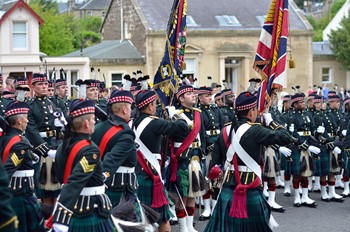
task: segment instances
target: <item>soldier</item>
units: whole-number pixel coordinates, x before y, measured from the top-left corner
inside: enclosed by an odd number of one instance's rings
[[[106,192],[112,203],[113,207],[119,203],[122,197],[136,201],[137,182],[135,173],[136,159],[135,135],[128,125],[131,115],[131,105],[133,102],[133,95],[128,91],[124,91],[114,90],[108,102],[109,112],[110,112],[108,120],[106,120],[97,125],[95,131],[92,136],[92,139],[100,149],[101,155],[103,162],[103,172],[107,174],[106,184],[108,188]]]
[[[158,231],[170,231],[169,220],[171,216],[166,191],[162,183],[162,175],[161,170],[162,158],[159,153],[161,148],[162,136],[179,136],[188,133],[189,129],[185,120],[182,119],[176,112],[175,107],[168,107],[169,116],[174,120],[172,121],[166,121],[155,116],[156,112],[156,95],[154,91],[143,90],[136,95],[136,106],[139,113],[137,117],[134,119],[133,128],[136,135],[136,141],[139,145],[137,153],[138,162],[136,168],[136,173],[139,185],[138,192],[138,196],[143,203],[151,207],[159,213],[160,213],[160,217],[158,221],[159,226]]]
[[[267,113],[263,114],[265,123],[272,129],[266,129],[259,123],[255,122],[258,114],[257,107],[257,98],[249,92],[243,92],[237,97],[236,104],[236,113],[239,120],[233,125],[225,126],[215,144],[213,152],[217,155],[213,157],[212,167],[209,175],[213,177],[222,178],[224,184],[215,209],[205,229],[206,232],[213,231],[271,231],[269,224],[271,217],[271,211],[261,191],[261,158],[262,146],[271,144],[285,145],[292,141],[287,131],[277,123],[272,120],[271,114]]]
[[[112,205],[108,197],[105,193],[104,178],[99,148],[90,139],[91,134],[94,132],[95,118],[94,114],[95,110],[93,101],[78,99],[71,102],[69,109],[69,119],[72,133],[69,140],[64,143],[58,148],[57,157],[57,164],[60,183],[64,184],[53,215],[53,228],[55,232],[78,231],[90,232],[99,231],[116,231],[110,217]]]
[[[207,170],[212,159],[212,150],[215,142],[224,124],[224,117],[220,109],[216,106],[211,105],[211,88],[207,87],[199,87],[199,94],[198,98],[199,98],[202,120],[202,122],[204,125],[206,133],[205,136],[206,146],[206,150],[207,158],[205,164]],[[210,217],[212,211],[215,207],[216,202],[216,198],[219,189],[218,186],[213,186],[207,193],[203,195],[204,210],[202,214],[199,218],[200,221],[208,220]]]
[[[100,82],[99,91],[99,97],[98,104],[101,106],[106,107],[108,102],[108,88],[107,90],[105,82]]]
[[[48,80],[48,94],[47,96],[52,100],[55,94],[54,89],[53,82],[52,80]]]
[[[345,148],[344,155],[344,169],[343,176],[344,186],[344,190],[342,194],[343,197],[348,197],[350,193],[349,187],[350,167],[350,133],[347,133],[347,131],[350,131],[350,122],[349,124],[350,118],[350,97],[348,97],[344,99],[344,103],[345,107],[347,113],[345,117],[346,118],[346,122],[348,122],[347,127],[345,134],[344,143],[344,150]]]
[[[69,106],[69,102],[67,98],[68,96],[68,87],[67,83],[65,79],[58,79],[55,81],[56,89],[56,94],[58,99],[63,102],[67,109]]]
[[[15,81],[15,95],[16,100],[24,102],[23,101],[30,99],[30,87],[29,87],[27,79],[19,77]]]
[[[308,112],[312,115],[313,114],[314,106],[314,100],[316,95],[313,91],[313,93],[309,94],[307,100],[307,105],[306,112]]]
[[[223,105],[221,108],[222,111],[224,115],[227,119],[225,119],[229,122],[233,122],[235,121],[234,106],[234,95],[231,89],[224,89],[221,93]]]
[[[291,157],[292,161],[287,163],[292,166],[288,168],[290,169],[293,177],[293,185],[295,197],[294,202],[295,207],[305,206],[310,207],[316,207],[316,202],[308,197],[308,177],[312,176],[313,172],[312,155],[316,155],[320,153],[319,147],[313,146],[318,144],[317,141],[315,145],[310,145],[313,144],[310,136],[313,135],[316,129],[313,119],[308,113],[304,112],[305,108],[304,93],[297,93],[291,97],[291,105],[294,109],[294,110],[291,116],[292,118],[292,122],[289,126],[289,130],[292,134],[293,137],[297,139],[297,143],[296,141],[291,148],[292,152]],[[299,189],[300,183],[302,188],[302,196],[300,199]]]
[[[56,151],[59,139],[62,139],[61,128],[64,127],[65,121],[64,115],[60,114],[56,106],[48,97],[48,83],[46,75],[34,72],[32,80],[33,89],[35,96],[33,99],[27,100],[30,107],[28,115],[28,125],[26,131],[26,136],[30,142],[34,147],[35,153],[41,157],[40,170],[36,174],[36,181],[39,181],[36,191],[37,196],[41,199],[43,203],[53,206],[59,193],[60,185],[57,178],[57,171],[54,164]]]
[[[4,90],[3,83],[3,76],[0,72],[0,98],[2,95]]]
[[[188,126],[191,130],[185,135],[172,137],[173,144],[171,144],[170,175],[170,190],[176,192],[180,195],[181,199],[176,206],[176,212],[180,225],[181,231],[188,231],[193,232],[197,231],[193,227],[193,222],[195,206],[195,197],[200,197],[205,193],[206,189],[205,179],[201,169],[200,163],[202,158],[205,159],[205,153],[206,145],[204,135],[205,131],[203,123],[201,121],[200,110],[193,107],[196,102],[193,86],[184,85],[179,87],[176,97],[180,104],[179,110],[178,114],[187,122]]]
[[[221,109],[223,105],[222,100],[222,94],[220,93],[216,93],[218,94],[215,94],[214,98],[214,102],[216,106],[220,109]]]
[[[28,140],[24,137],[21,137],[27,126],[29,106],[26,102],[12,101],[7,105],[5,117],[9,127],[5,131],[5,136],[1,137],[0,148],[1,146],[0,152],[2,159],[2,161],[9,177],[10,182],[9,187],[13,197],[11,201],[11,204],[18,217],[19,223],[19,231],[45,232],[43,214],[37,198],[34,194],[34,167],[33,162],[38,162],[40,158],[32,153],[32,147]]]

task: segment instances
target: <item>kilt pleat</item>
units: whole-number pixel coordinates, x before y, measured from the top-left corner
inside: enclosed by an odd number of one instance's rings
[[[206,232],[233,231],[247,232],[256,231],[262,231],[260,232],[268,231],[268,232],[272,231],[269,226],[269,222],[271,211],[269,206],[267,202],[263,196],[262,191],[257,189],[247,191],[247,208],[248,218],[233,218],[229,216],[230,209],[232,204],[233,188],[224,188],[220,195],[213,213],[204,231]]]
[[[116,230],[112,221],[110,217],[107,218],[101,217],[96,213],[93,213],[87,217],[79,218],[74,217],[74,214],[72,217],[69,224],[69,232],[112,232],[116,231]]]

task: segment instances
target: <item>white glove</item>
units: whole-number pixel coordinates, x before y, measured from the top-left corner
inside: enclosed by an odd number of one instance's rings
[[[291,124],[289,128],[288,128],[291,133],[295,132],[294,131],[294,124]]]
[[[53,230],[56,232],[68,232],[69,228],[68,226],[61,224],[57,223],[53,223]]]
[[[166,106],[166,108],[168,112],[170,118],[171,118],[175,115],[177,111],[174,106]]]
[[[308,147],[308,151],[315,154],[319,154],[320,153],[320,149],[317,147],[311,145]]]
[[[268,127],[273,120],[272,117],[270,113],[263,113],[263,117],[265,122]]]
[[[48,151],[48,156],[52,158],[55,158],[57,150],[52,150],[52,149]]]
[[[317,133],[322,134],[325,132],[325,127],[321,126],[318,126],[317,129]]]
[[[33,153],[32,152],[33,158],[32,159],[32,163],[35,164],[40,160],[40,158],[37,154]]]
[[[280,147],[278,148],[280,149],[278,149],[280,153],[284,155],[285,157],[289,157],[291,154],[291,150],[286,147],[282,146]]]
[[[334,153],[338,155],[341,153],[341,149],[340,148],[336,146],[333,150],[333,154]]]
[[[54,123],[55,127],[61,128],[65,126],[66,124],[67,126],[67,122],[63,114],[58,118],[55,118]]]
[[[342,135],[345,136],[346,136],[347,132],[347,130],[342,130]]]

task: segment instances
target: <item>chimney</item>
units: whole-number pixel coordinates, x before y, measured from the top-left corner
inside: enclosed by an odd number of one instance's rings
[[[68,12],[70,12],[76,9],[75,0],[68,0]]]

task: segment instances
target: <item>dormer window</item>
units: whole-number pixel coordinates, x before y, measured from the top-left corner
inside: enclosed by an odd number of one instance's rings
[[[224,27],[231,26],[241,26],[241,25],[236,17],[232,15],[222,15],[218,16],[215,16],[215,17],[218,22],[220,26],[226,26]]]
[[[26,49],[27,47],[27,22],[13,22],[13,30],[12,34],[13,38],[12,39],[13,49]]]

